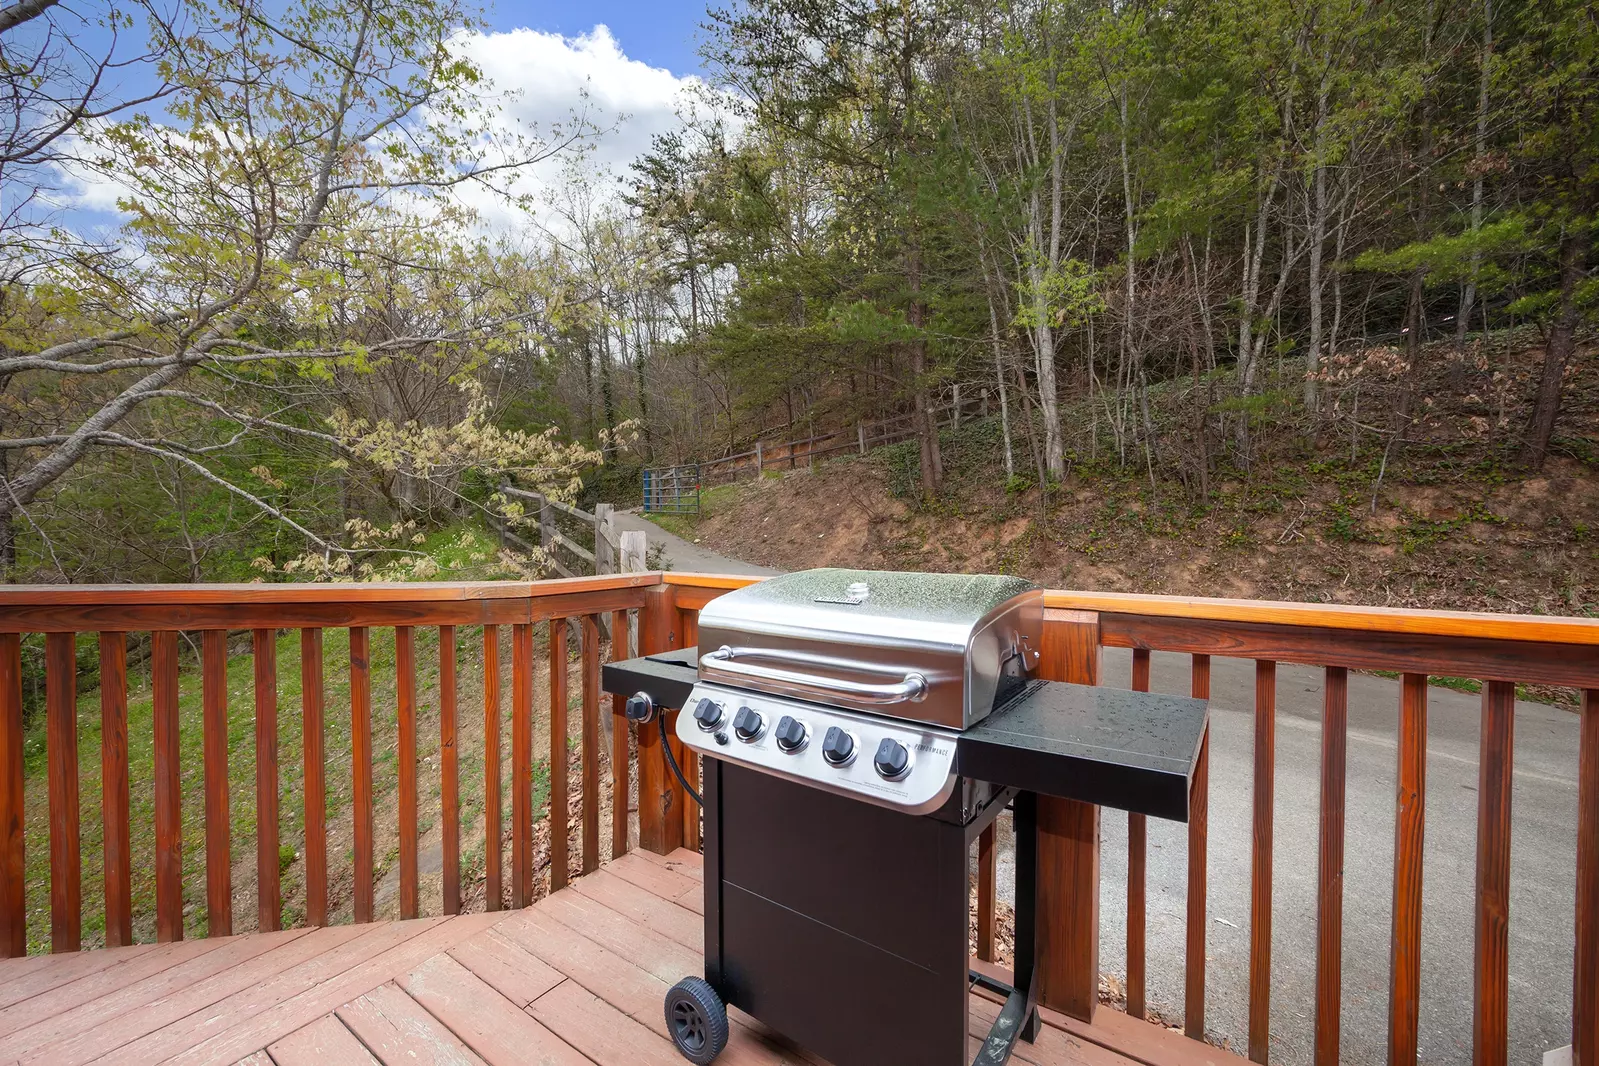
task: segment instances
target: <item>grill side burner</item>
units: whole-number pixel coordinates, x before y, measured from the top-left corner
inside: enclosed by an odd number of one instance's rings
[[[1058,796],[1186,821],[1190,781],[1208,716],[1204,701],[1035,680],[1042,620],[1040,595],[1016,579],[821,571],[776,578],[714,600],[701,614],[702,647],[605,666],[605,689],[630,694],[629,716],[665,731],[653,708],[678,707],[676,738],[704,757],[705,978],[684,979],[668,995],[667,1020],[679,1049],[696,1064],[712,1061],[726,1035],[725,1003],[740,1008],[836,1066],[962,1066],[966,1063],[970,844],[1009,804],[1016,828],[1016,985],[976,1057],[980,1066],[1005,1066],[1018,1035],[1031,1040],[1038,1024],[1034,1004],[1037,796]]]

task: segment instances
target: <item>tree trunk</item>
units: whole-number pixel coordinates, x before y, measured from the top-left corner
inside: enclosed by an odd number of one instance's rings
[[[1475,236],[1480,231],[1483,213],[1484,189],[1483,165],[1485,160],[1493,47],[1493,0],[1483,0],[1484,31],[1479,76],[1479,87],[1474,148],[1474,168],[1471,209],[1471,233]],[[1474,249],[1471,256],[1471,273],[1463,289],[1456,324],[1456,338],[1457,358],[1463,360],[1466,334],[1476,294],[1476,285],[1482,256],[1480,250]]]
[[[1583,279],[1588,242],[1580,225],[1571,225],[1563,234],[1560,246],[1560,272],[1561,282],[1559,311],[1549,335],[1535,404],[1523,434],[1521,460],[1531,470],[1542,470],[1559,416],[1566,367],[1574,350],[1577,330],[1581,316],[1576,292]]]
[[[920,470],[924,503],[932,504],[941,490],[942,468],[939,446],[937,421],[931,410],[931,397],[926,386],[926,339],[919,335],[909,344],[915,408],[914,424],[920,443]],[[921,249],[913,244],[907,255],[907,282],[911,297],[908,312],[909,325],[919,333],[925,326],[927,307],[921,292]]]

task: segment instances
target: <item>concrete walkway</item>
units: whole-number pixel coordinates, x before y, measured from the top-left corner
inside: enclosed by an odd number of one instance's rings
[[[658,547],[661,551],[661,556],[667,569],[683,572],[712,573],[769,576],[780,572],[774,569],[732,559],[669,532],[635,511],[618,511],[614,512],[617,525],[621,531],[642,531],[646,533],[647,557]]]

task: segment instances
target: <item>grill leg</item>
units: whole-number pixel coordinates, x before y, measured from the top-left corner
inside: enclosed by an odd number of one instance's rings
[[[1035,967],[1038,947],[1036,918],[1037,866],[1036,794],[1019,791],[1013,802],[1016,859],[1015,868],[1016,898],[1014,987],[1004,989],[998,982],[982,981],[984,985],[1007,994],[1006,1002],[974,1060],[974,1066],[1006,1066],[1018,1037],[1033,1043],[1039,1031],[1040,1021],[1036,1007]]]

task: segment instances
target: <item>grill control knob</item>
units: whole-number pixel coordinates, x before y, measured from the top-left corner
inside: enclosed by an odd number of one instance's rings
[[[641,723],[648,723],[653,721],[657,709],[650,695],[641,691],[628,698],[625,705],[625,717],[630,721]]]
[[[764,722],[762,716],[752,708],[746,706],[739,709],[734,718],[734,732],[741,741],[751,742],[758,738],[764,729]]]
[[[709,731],[714,729],[721,723],[723,716],[723,709],[721,705],[708,698],[702,698],[697,703],[693,713],[694,718],[702,730]]]
[[[881,741],[874,758],[874,766],[879,775],[888,780],[894,781],[903,778],[909,770],[909,752],[904,745],[890,738],[886,738]]]
[[[839,727],[833,726],[826,731],[823,743],[822,752],[824,760],[834,766],[841,767],[849,764],[855,756],[856,743],[853,736]]]
[[[805,745],[808,735],[805,725],[798,719],[784,714],[777,724],[774,734],[777,747],[786,754],[798,751]]]

